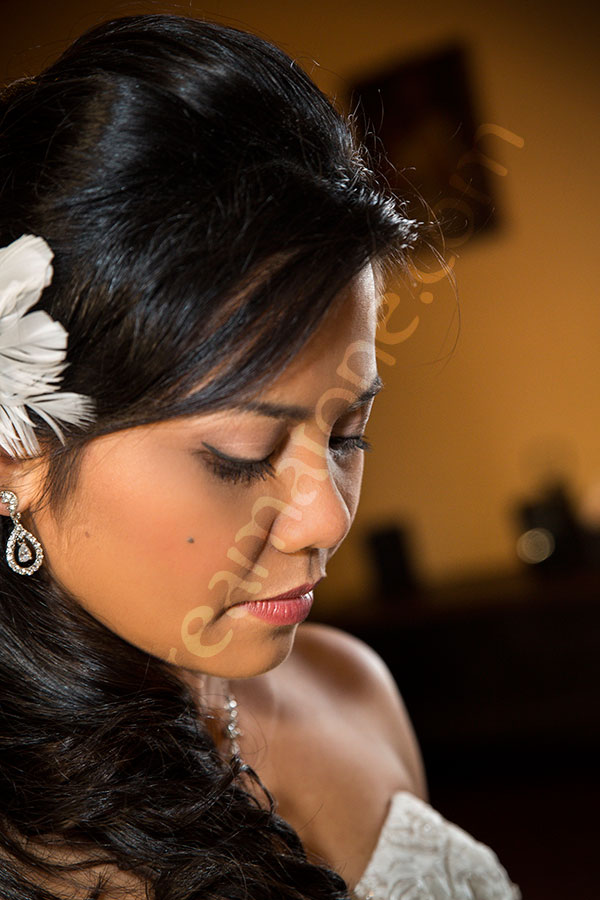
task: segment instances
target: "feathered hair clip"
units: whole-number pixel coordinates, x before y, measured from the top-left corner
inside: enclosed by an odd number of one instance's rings
[[[51,283],[53,272],[51,263],[54,254],[42,237],[24,235],[0,250],[0,448],[11,457],[37,456],[40,448],[28,411],[35,413],[49,425],[64,444],[64,437],[59,424],[82,425],[94,420],[93,401],[84,395],[59,390],[62,374],[67,365],[66,354],[68,334],[64,327],[43,310],[28,312],[39,300],[44,289]]]

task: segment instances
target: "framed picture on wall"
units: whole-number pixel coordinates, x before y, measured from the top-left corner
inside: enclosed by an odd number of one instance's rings
[[[389,183],[397,194],[408,201],[411,212],[419,218],[424,216],[423,199],[439,222],[446,238],[461,243],[468,231],[469,236],[487,231],[498,224],[498,212],[492,184],[493,162],[480,146],[485,140],[474,111],[473,93],[469,80],[466,48],[453,44],[415,58],[398,62],[356,84],[352,92],[352,107],[358,110],[358,123],[363,129],[363,138],[374,155],[380,177]]]

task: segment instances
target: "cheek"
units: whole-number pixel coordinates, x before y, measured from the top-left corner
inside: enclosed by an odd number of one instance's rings
[[[49,564],[56,578],[92,612],[124,634],[133,623],[141,629],[144,621],[171,620],[176,633],[186,612],[200,603],[216,604],[215,593],[207,588],[213,575],[227,563],[227,551],[234,542],[237,527],[246,520],[244,504],[213,485],[197,460],[189,456],[174,466],[172,454],[168,462],[158,454],[142,456],[136,460],[119,458],[111,465],[101,465],[92,456],[81,473],[80,486],[74,498],[64,527],[52,526],[52,521],[45,517],[40,533]]]

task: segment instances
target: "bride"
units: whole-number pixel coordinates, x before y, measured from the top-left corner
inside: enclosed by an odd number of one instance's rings
[[[13,83],[0,96],[0,502],[4,564],[0,572],[0,897],[4,900],[152,898],[157,900],[373,897],[500,900],[519,897],[493,853],[431,810],[417,743],[400,696],[383,661],[366,645],[337,629],[306,623],[316,587],[355,517],[361,483],[366,423],[380,383],[375,346],[378,306],[386,265],[405,266],[418,230],[397,201],[377,188],[348,126],[292,59],[255,36],[211,23],[172,16],[138,16],[111,21],[85,34],[41,75]]]

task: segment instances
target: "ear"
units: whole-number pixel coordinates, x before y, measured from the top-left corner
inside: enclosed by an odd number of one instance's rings
[[[12,458],[0,450],[0,490],[9,490],[16,494],[18,501],[18,512],[25,512],[41,494],[46,475],[47,467],[44,458],[26,459]],[[7,505],[0,503],[0,515],[9,516],[9,511]]]

